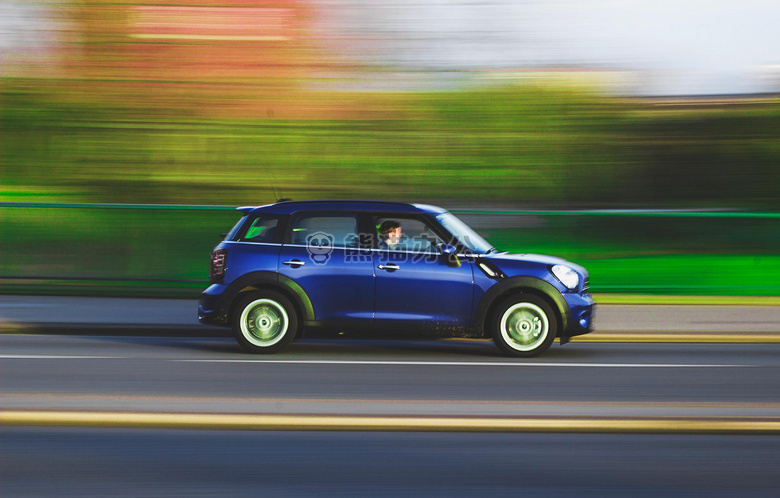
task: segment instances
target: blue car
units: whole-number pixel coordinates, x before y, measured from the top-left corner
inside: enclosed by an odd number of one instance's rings
[[[244,215],[211,254],[209,287],[201,294],[198,313],[201,323],[231,327],[238,343],[249,353],[274,353],[282,350],[305,331],[359,329],[364,331],[382,329],[417,333],[432,332],[438,335],[491,338],[505,355],[530,358],[544,352],[558,336],[561,343],[592,330],[594,303],[588,291],[588,272],[580,266],[555,257],[499,252],[461,220],[444,209],[429,205],[373,201],[287,201],[268,205],[237,208]]]

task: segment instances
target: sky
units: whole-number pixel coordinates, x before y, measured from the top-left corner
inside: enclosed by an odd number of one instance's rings
[[[636,75],[629,91],[644,94],[723,94],[780,91],[780,0],[705,1],[695,0],[428,0],[321,0],[324,23],[327,32],[372,39],[368,44],[343,43],[343,49],[353,58],[373,63],[397,65],[414,68],[462,69],[558,67],[575,67],[630,72]]]
[[[630,73],[631,77],[622,92],[645,95],[681,95],[780,92],[780,0],[504,0],[310,0],[314,10],[312,33],[315,41],[336,52],[343,61],[414,71],[476,69],[582,68]],[[3,62],[27,56],[41,56],[68,22],[59,18],[43,3],[6,0],[0,3],[0,75]]]

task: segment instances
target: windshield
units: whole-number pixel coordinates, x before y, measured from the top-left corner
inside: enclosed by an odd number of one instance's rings
[[[466,224],[455,216],[450,213],[445,213],[436,216],[436,218],[442,226],[456,238],[460,244],[474,252],[483,254],[488,252],[493,248],[490,244]]]

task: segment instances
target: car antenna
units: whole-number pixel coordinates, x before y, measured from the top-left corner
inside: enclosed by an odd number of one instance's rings
[[[271,176],[271,188],[277,203],[284,202],[292,201],[292,199],[291,198],[279,197],[276,191],[275,187],[276,179],[275,181],[275,176],[273,172],[269,170],[269,172]]]

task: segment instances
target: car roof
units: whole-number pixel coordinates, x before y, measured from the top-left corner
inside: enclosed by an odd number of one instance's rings
[[[285,201],[272,204],[257,206],[243,206],[236,209],[246,214],[266,213],[271,214],[290,214],[300,211],[332,210],[337,211],[379,211],[387,213],[417,213],[440,214],[447,211],[437,206],[387,201],[357,200],[310,200],[308,201]]]

